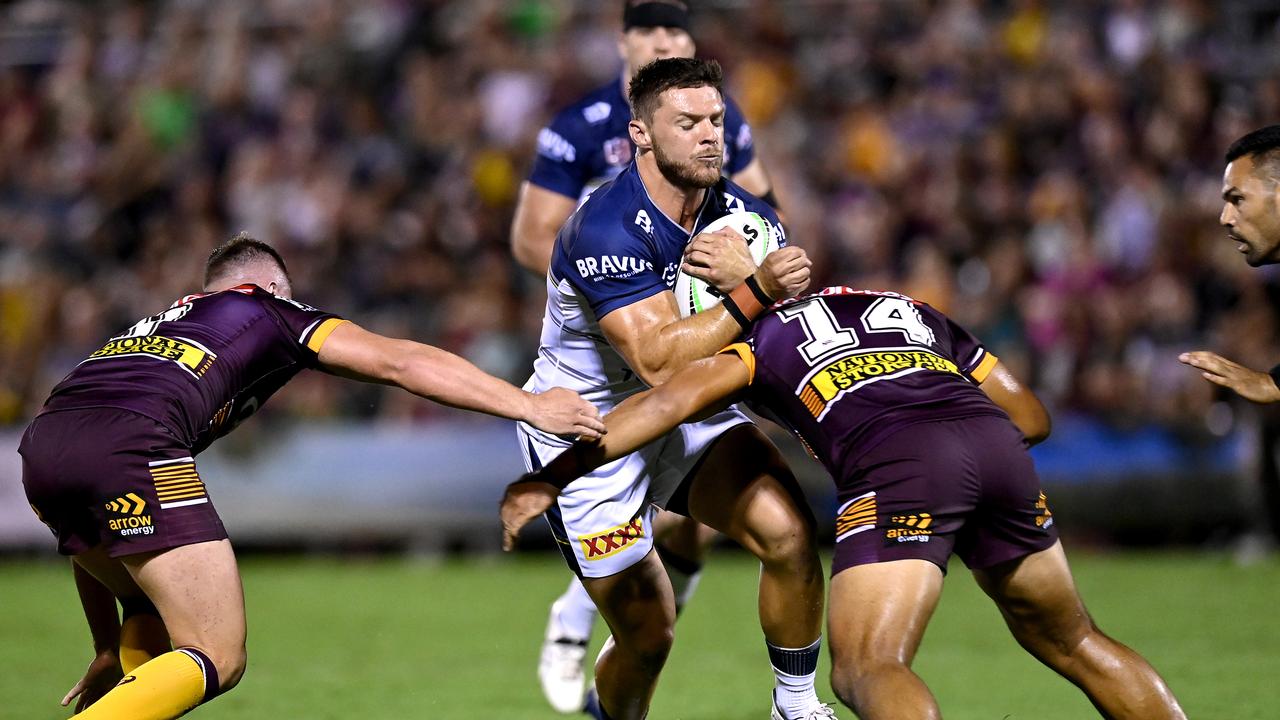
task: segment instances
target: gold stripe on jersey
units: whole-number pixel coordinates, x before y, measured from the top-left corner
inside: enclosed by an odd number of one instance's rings
[[[836,520],[836,534],[837,540],[844,536],[860,530],[869,529],[875,526],[877,508],[875,493],[871,493],[856,499],[841,511]]]
[[[183,501],[188,501],[207,497],[206,489],[196,469],[194,462],[182,463],[152,467],[150,471],[161,508],[165,508],[168,504]]]
[[[748,386],[753,382],[756,368],[756,359],[752,350],[746,343],[734,343],[720,350],[718,354],[724,354],[735,353],[743,362],[747,366],[749,373]]]
[[[150,336],[114,338],[87,358],[85,362],[132,355],[143,355],[175,362],[196,377],[203,376],[216,359],[216,355],[191,341],[155,335]]]
[[[974,370],[969,374],[977,384],[984,382],[999,361],[997,357],[991,353],[987,352],[982,360]]]
[[[349,321],[339,318],[329,318],[320,323],[306,340],[305,346],[313,352],[318,353],[324,343],[335,329],[339,326]]]

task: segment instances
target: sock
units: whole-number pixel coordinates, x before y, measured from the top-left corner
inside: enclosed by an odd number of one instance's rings
[[[821,637],[805,648],[795,649],[780,648],[766,642],[775,677],[774,701],[787,717],[803,717],[808,709],[819,703],[814,687]]]
[[[676,609],[678,614],[695,593],[701,577],[702,564],[679,555],[655,542],[655,547],[669,577],[674,592]]]
[[[181,649],[163,654],[140,666],[124,677],[119,684],[78,716],[82,720],[168,720],[179,717],[197,705],[212,699],[218,692],[218,675],[212,661],[200,651],[190,648]]]
[[[123,672],[127,675],[140,666],[154,658],[171,650],[167,629],[153,604],[148,599],[144,598],[121,598],[122,616],[120,635],[119,656]]]
[[[591,598],[578,578],[574,577],[565,593],[556,600],[552,607],[553,622],[548,630],[549,640],[564,639],[584,642],[589,641],[598,612]]]

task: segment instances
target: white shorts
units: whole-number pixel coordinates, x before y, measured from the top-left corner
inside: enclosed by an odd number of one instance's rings
[[[571,483],[560,493],[557,503],[545,514],[560,549],[571,569],[581,577],[606,577],[622,571],[643,559],[653,547],[652,531],[655,506],[664,507],[714,441],[732,427],[751,421],[735,406],[699,422],[682,424],[665,436],[631,454],[603,466]],[[567,448],[563,445],[549,444],[521,423],[516,426],[526,468],[531,471],[547,464]]]

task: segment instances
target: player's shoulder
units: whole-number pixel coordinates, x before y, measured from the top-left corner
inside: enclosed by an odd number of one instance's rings
[[[735,212],[753,212],[759,214],[775,226],[780,226],[780,220],[775,209],[766,202],[740,186],[726,176],[722,176],[714,187],[715,196],[711,200],[718,205],[716,209],[718,216],[726,215]]]
[[[771,314],[778,311],[817,299],[821,299],[830,304],[870,305],[881,299],[899,300],[920,308],[927,308],[936,313],[927,303],[898,292],[881,290],[854,288],[846,286],[828,286],[799,296],[779,301],[769,309]]]
[[[566,253],[575,254],[601,252],[646,241],[652,226],[652,219],[646,206],[643,190],[635,180],[633,171],[629,169],[596,190],[572,215],[561,230],[559,241]]]
[[[554,131],[569,133],[575,135],[586,135],[596,132],[605,132],[610,124],[609,120],[617,120],[619,116],[629,121],[629,109],[618,88],[618,80],[613,81],[590,92],[564,107],[554,115],[549,127]]]

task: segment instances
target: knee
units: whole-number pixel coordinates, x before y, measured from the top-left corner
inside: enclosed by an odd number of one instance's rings
[[[779,502],[770,516],[769,522],[758,525],[751,533],[751,538],[761,562],[770,567],[796,567],[816,562],[817,556],[816,537],[814,523],[808,515],[789,503]]]
[[[856,711],[867,705],[870,694],[876,687],[890,687],[895,676],[913,673],[908,665],[901,660],[889,658],[879,659],[863,659],[855,662],[837,661],[833,666],[830,677],[832,689],[841,702]]]
[[[204,647],[189,645],[183,646],[198,651],[213,664],[216,674],[217,690],[216,695],[224,694],[236,686],[241,679],[245,671],[247,663],[247,651],[242,643],[238,646],[216,647]],[[210,679],[206,671],[206,682]]]
[[[674,629],[670,624],[665,627],[654,627],[643,629],[624,635],[614,634],[615,649],[630,654],[636,663],[655,672],[664,666],[674,642]]]

